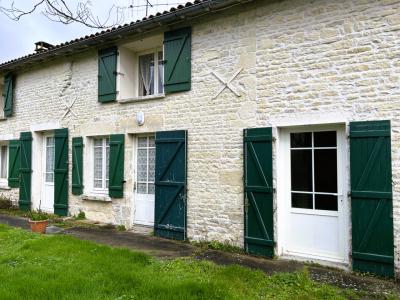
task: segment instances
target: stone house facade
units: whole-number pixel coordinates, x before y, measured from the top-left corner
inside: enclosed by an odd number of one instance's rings
[[[400,123],[397,117],[400,110],[400,47],[398,43],[400,26],[400,2],[392,0],[366,1],[361,0],[223,1],[204,0],[195,2],[144,20],[60,45],[0,65],[3,94],[4,116],[0,122],[0,146],[1,196],[10,198],[24,209],[40,209],[73,216],[83,210],[89,219],[131,227],[135,224],[154,225],[156,234],[169,238],[196,240],[214,240],[242,247],[253,254],[311,260],[388,276],[399,274],[400,214],[399,198],[400,163]]]

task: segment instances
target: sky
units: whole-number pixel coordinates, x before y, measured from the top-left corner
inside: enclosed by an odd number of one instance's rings
[[[51,44],[57,44],[102,30],[96,29],[92,29],[76,23],[67,25],[51,21],[41,13],[41,8],[37,12],[23,17],[18,21],[11,20],[0,11],[0,63],[8,61],[34,52],[35,47],[34,43],[38,41],[45,41]],[[101,18],[104,18],[110,7],[114,4],[120,7],[124,8],[124,24],[145,17],[145,6],[146,0],[94,0],[91,1],[94,13]],[[183,1],[179,0],[149,0],[153,7],[149,7],[149,14],[153,14],[158,11],[162,11],[166,10],[170,7],[186,3],[188,0]],[[37,0],[14,0],[14,5],[19,8],[28,9],[32,8],[35,3],[40,2]],[[0,0],[0,6],[9,7],[12,0]],[[75,7],[79,1],[77,0],[67,0],[71,7]],[[133,8],[129,8],[132,4]]]

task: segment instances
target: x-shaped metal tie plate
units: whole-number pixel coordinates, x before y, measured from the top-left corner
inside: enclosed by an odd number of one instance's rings
[[[225,80],[219,75],[213,71],[212,72],[212,73],[217,79],[223,83],[223,85],[217,93],[212,99],[215,99],[227,88],[233,92],[237,97],[239,97],[241,96],[234,88],[231,84],[231,83],[239,74],[243,69],[243,67],[236,72],[227,80]]]

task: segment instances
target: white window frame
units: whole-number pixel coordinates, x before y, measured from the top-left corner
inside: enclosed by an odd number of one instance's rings
[[[163,56],[162,57],[162,62],[164,59],[164,51],[163,47],[157,47],[144,51],[138,52],[137,55],[137,93],[138,97],[149,97],[160,96],[164,95],[164,88],[162,92],[161,93],[158,89],[159,81],[159,72],[158,68],[159,64],[158,53],[162,52]],[[140,68],[140,57],[149,54],[153,54],[154,62],[154,94],[146,95],[140,95],[140,89],[141,85],[140,83],[141,79]],[[163,78],[163,82],[165,80],[164,76]]]
[[[100,195],[108,195],[108,188],[106,184],[107,179],[106,177],[107,171],[106,150],[106,139],[110,139],[109,135],[102,135],[100,136],[91,136],[86,138],[86,143],[87,147],[85,147],[85,153],[84,157],[87,164],[85,162],[84,175],[84,179],[85,193],[89,194]],[[94,187],[94,139],[102,139],[103,141],[102,145],[103,149],[103,161],[102,170],[104,175],[102,184],[102,188],[98,188]]]
[[[4,118],[4,109],[5,97],[3,96],[4,90],[4,78],[0,80],[0,118]]]
[[[150,134],[146,135],[138,135],[136,138],[136,153],[135,158],[136,156],[135,163],[135,171],[136,169],[135,176],[135,190],[139,195],[138,190],[138,184],[146,184],[146,191],[145,195],[154,195],[154,192],[153,194],[149,194],[149,184],[151,184],[155,185],[155,179],[151,182],[148,177],[149,169],[149,152],[150,148],[155,150],[155,143],[154,146],[149,146],[149,138],[153,136],[155,141],[155,134]],[[138,170],[139,172],[138,165],[138,157],[139,157],[138,153],[140,149],[146,149],[147,151],[147,171],[146,169],[147,175],[147,180],[145,181],[139,181],[138,178]],[[146,147],[140,147],[139,144],[139,138],[145,138],[147,139],[147,143]]]
[[[8,164],[9,158],[9,146],[7,141],[4,141],[0,142],[0,147],[6,146],[6,163],[5,161],[6,167],[6,177],[4,178],[0,177],[0,185],[3,186],[7,186],[8,184],[8,178],[9,168]],[[0,171],[3,166],[3,162],[1,159],[1,150],[0,152]],[[1,177],[1,172],[0,175]]]

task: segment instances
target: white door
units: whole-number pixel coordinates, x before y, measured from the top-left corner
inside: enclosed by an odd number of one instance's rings
[[[141,136],[137,137],[136,168],[135,200],[135,208],[134,221],[136,224],[149,225],[154,225],[154,199],[155,201],[154,192],[155,164],[155,140],[154,136]]]
[[[43,148],[42,171],[42,179],[43,177],[42,184],[43,186],[42,191],[41,204],[40,209],[46,212],[53,213],[54,211],[54,167],[55,155],[54,140],[54,136],[50,135],[45,135],[44,138]]]
[[[286,195],[286,225],[285,250],[286,254],[324,260],[342,262],[346,261],[346,241],[347,233],[345,227],[345,209],[343,192],[344,166],[345,157],[344,146],[344,130],[309,130],[300,129],[287,132],[285,147],[287,164]]]

